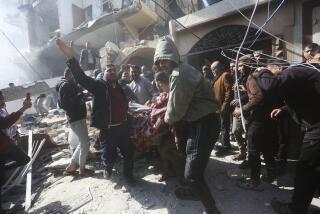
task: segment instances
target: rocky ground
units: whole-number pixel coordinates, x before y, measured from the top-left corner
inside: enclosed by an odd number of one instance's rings
[[[116,171],[111,179],[105,179],[101,170],[96,170],[94,177],[81,178],[66,176],[51,176],[38,189],[33,193],[34,200],[34,204],[29,213],[39,214],[42,213],[50,213],[50,214],[63,213],[116,214],[191,214],[202,213],[202,206],[200,202],[190,201],[181,201],[174,197],[174,190],[178,185],[177,179],[171,179],[166,182],[158,182],[160,175],[156,171],[156,167],[145,159],[138,159],[135,164],[135,170],[138,181],[137,186],[133,187],[126,186],[126,184],[121,178],[121,161],[116,166]],[[284,176],[279,177],[277,185],[264,184],[264,191],[260,192],[249,191],[238,188],[236,179],[231,179],[227,174],[234,170],[237,171],[238,162],[233,162],[230,155],[224,158],[219,158],[215,157],[213,152],[205,175],[214,196],[217,202],[218,207],[223,214],[243,214],[252,213],[257,214],[261,213],[266,214],[270,214],[274,213],[270,205],[270,201],[275,197],[285,200],[289,200],[292,193],[293,179],[293,167],[294,163],[290,163],[288,169],[289,172]],[[314,199],[313,205],[320,208],[320,199]],[[96,169],[101,168],[96,165]]]

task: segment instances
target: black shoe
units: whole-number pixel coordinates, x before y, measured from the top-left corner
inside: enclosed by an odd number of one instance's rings
[[[124,178],[126,182],[128,185],[133,187],[136,186],[137,182],[135,178],[133,177],[135,176],[125,176]]]
[[[250,168],[248,160],[244,160],[240,165],[239,163],[239,169],[246,169]]]

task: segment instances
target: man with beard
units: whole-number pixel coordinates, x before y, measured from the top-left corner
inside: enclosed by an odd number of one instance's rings
[[[202,67],[202,73],[205,78],[209,81],[212,82],[214,78],[214,76],[211,71],[209,66],[205,65]]]
[[[164,120],[169,125],[173,125],[179,122],[185,124],[186,130],[185,134],[187,139],[186,152],[186,160],[184,176],[187,183],[187,187],[180,187],[175,190],[175,195],[182,200],[201,200],[205,208],[207,213],[213,214],[220,213],[215,205],[215,201],[205,180],[204,173],[206,167],[212,150],[220,132],[220,126],[219,115],[214,112],[217,110],[217,104],[212,98],[213,96],[210,84],[199,71],[189,65],[181,63],[178,51],[172,40],[168,37],[164,37],[159,40],[156,49],[154,59],[154,63],[163,71],[167,73],[170,77],[169,85],[170,85],[168,105]]]
[[[225,156],[229,153],[231,149],[230,138],[230,103],[233,98],[232,83],[232,78],[229,72],[220,61],[216,61],[212,63],[211,68],[212,73],[214,74],[213,87],[214,98],[218,101],[219,105],[218,113],[220,114],[221,126],[221,138],[220,136],[221,147],[217,147],[217,151],[215,154],[220,157]]]
[[[234,91],[234,100],[231,101],[230,105],[236,110],[240,108],[240,100],[242,105],[246,104],[248,100],[248,97],[246,89],[246,83],[251,69],[246,65],[251,63],[251,55],[246,55],[239,58],[239,72],[237,71],[239,75],[238,74],[239,95],[236,89],[236,82],[235,82],[233,87]],[[244,161],[238,166],[241,168],[248,168],[248,163],[246,159],[247,155],[247,141],[245,137],[243,137],[244,131],[242,124],[241,118],[235,117],[233,117],[232,126],[232,132],[238,144],[238,145],[240,152],[239,154],[233,157],[233,160],[238,161]],[[246,120],[245,123],[246,125]]]
[[[144,104],[152,100],[152,99],[156,94],[150,81],[144,77],[139,74],[141,74],[141,70],[139,66],[135,65],[132,65],[130,68],[130,73],[132,81],[131,82],[128,86],[130,87],[130,88],[134,93],[138,100],[138,103],[143,105]]]
[[[134,148],[129,138],[129,127],[127,111],[128,111],[128,99],[126,96],[124,87],[119,85],[117,79],[117,71],[115,65],[108,63],[105,69],[103,79],[97,80],[91,78],[85,75],[85,74],[74,57],[74,53],[73,48],[66,45],[62,40],[58,39],[57,44],[60,49],[68,59],[67,64],[68,67],[71,71],[76,81],[84,88],[93,94],[93,102],[91,127],[92,126],[100,130],[103,151],[102,160],[106,168],[106,173],[109,178],[111,176],[113,167],[117,156],[117,146],[119,149],[123,156],[124,162],[123,168],[124,177],[129,185],[134,185],[135,181],[133,175],[133,162]]]

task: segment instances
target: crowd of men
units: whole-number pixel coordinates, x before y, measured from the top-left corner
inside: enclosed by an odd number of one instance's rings
[[[181,62],[178,51],[173,41],[168,37],[163,37],[158,42],[154,57],[154,72],[148,70],[145,66],[129,65],[122,65],[119,72],[114,64],[108,62],[103,72],[97,71],[94,78],[87,76],[83,71],[95,69],[96,58],[100,58],[87,42],[86,49],[82,51],[79,63],[71,46],[66,45],[60,38],[56,43],[67,59],[67,67],[64,73],[64,77],[57,85],[59,106],[66,111],[71,130],[69,134],[69,141],[75,137],[79,143],[71,148],[73,154],[70,163],[65,170],[66,176],[78,173],[83,176],[89,176],[94,173],[85,168],[89,145],[88,131],[86,124],[87,112],[83,92],[85,88],[93,97],[92,105],[91,126],[100,130],[99,140],[102,148],[101,160],[105,168],[106,177],[112,176],[118,148],[123,158],[123,176],[129,185],[135,186],[136,180],[134,173],[134,159],[135,145],[131,142],[132,124],[131,117],[128,113],[130,101],[144,105],[165,105],[166,109],[164,116],[157,120],[155,127],[158,130],[166,130],[166,136],[161,138],[157,151],[175,173],[163,172],[162,181],[174,174],[178,176],[181,186],[174,190],[176,197],[182,200],[200,200],[204,206],[207,213],[220,214],[205,178],[204,173],[214,146],[216,150],[215,155],[221,157],[230,155],[232,149],[230,140],[233,136],[238,145],[239,153],[232,158],[236,161],[241,161],[240,169],[250,168],[250,178],[237,183],[240,188],[257,191],[263,191],[262,182],[272,183],[286,164],[289,144],[288,131],[288,122],[291,117],[301,128],[301,133],[303,137],[300,157],[297,163],[293,196],[290,204],[274,200],[270,203],[277,213],[291,214],[306,214],[312,199],[320,187],[320,47],[316,44],[308,45],[304,50],[305,63],[290,66],[285,60],[268,57],[262,50],[240,57],[237,66],[233,60],[227,65],[220,61],[215,61],[210,65],[203,66],[202,72],[187,64]],[[1,128],[6,128],[13,123],[4,122],[8,116],[1,116]],[[266,167],[266,174],[261,175],[261,153]],[[29,101],[25,101],[23,109],[15,113],[17,118],[29,105]],[[6,135],[1,132],[1,147]],[[1,154],[11,154],[1,149]],[[0,166],[3,174],[3,160]]]

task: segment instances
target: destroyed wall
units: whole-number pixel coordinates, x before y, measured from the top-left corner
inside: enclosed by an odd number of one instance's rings
[[[104,4],[103,6],[103,1],[99,0],[58,0],[57,2],[59,14],[59,21],[61,33],[64,35],[68,34],[81,24],[81,20],[83,22],[88,21],[99,18],[101,16],[108,13],[105,9]],[[116,0],[111,0],[113,6],[111,10],[119,10],[122,6],[122,1]],[[80,20],[77,26],[75,24],[76,19],[80,18]],[[74,11],[79,10],[79,13]],[[82,15],[84,17],[78,17]]]
[[[33,84],[28,86],[29,85],[22,87],[24,86],[19,86],[1,89],[2,92],[7,102],[8,101],[12,101],[18,99],[24,98],[26,95],[26,93],[31,93],[32,95],[37,94],[44,93],[50,91],[50,88],[47,83],[43,82],[37,82]]]
[[[117,66],[119,66],[122,64],[135,64],[140,66],[145,65],[149,68],[151,69],[151,68],[153,64],[153,60],[155,49],[157,43],[157,39],[153,41],[141,41],[130,46],[125,47],[121,49],[120,50],[118,46],[111,42],[107,42],[105,46],[100,49],[100,56],[102,57],[100,60],[102,70],[107,64],[111,62]]]

